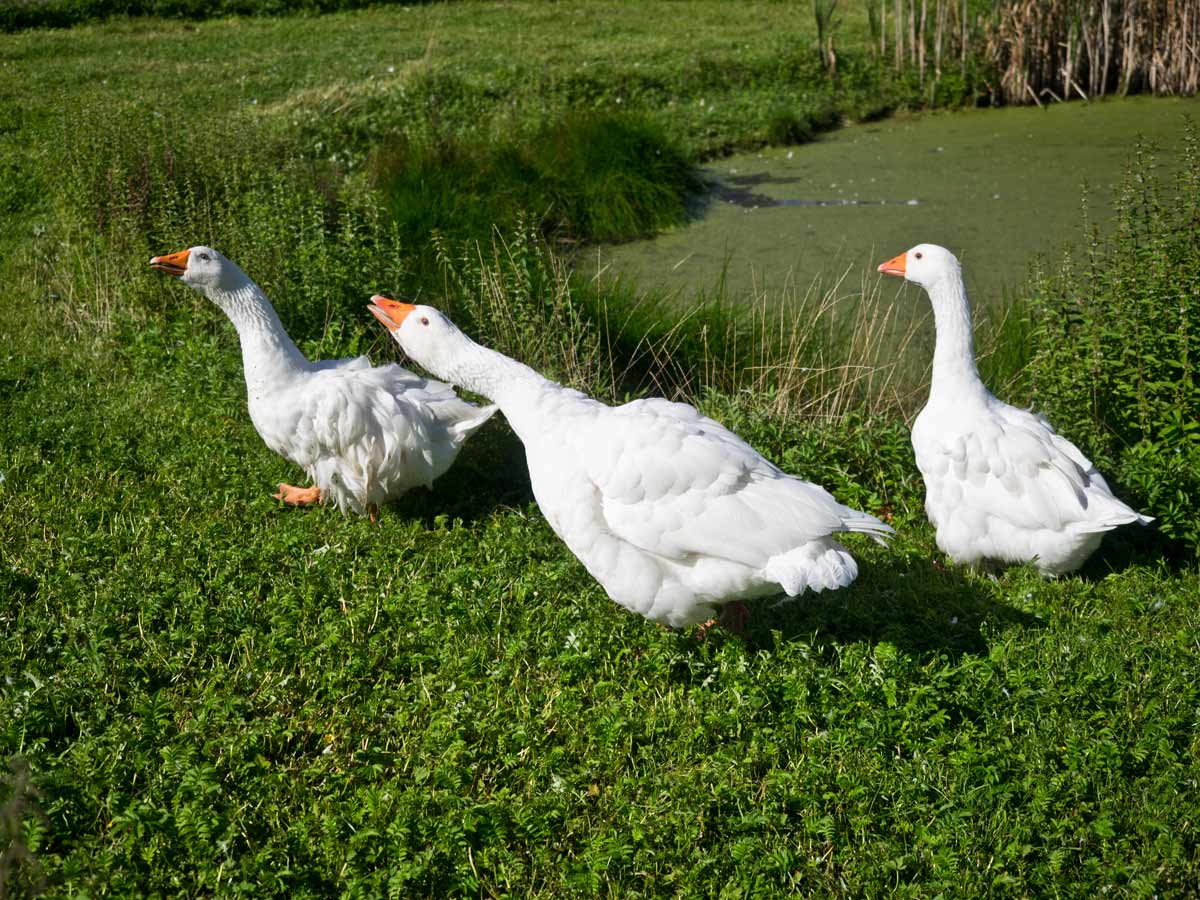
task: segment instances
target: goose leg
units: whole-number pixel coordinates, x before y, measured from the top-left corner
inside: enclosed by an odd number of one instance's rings
[[[278,492],[272,496],[291,506],[308,506],[321,502],[322,498],[320,487],[301,488],[284,483],[280,483]]]
[[[718,619],[718,624],[737,635],[744,635],[749,617],[749,610],[742,602],[737,600],[726,603],[722,607]]]
[[[746,606],[740,601],[734,600],[723,605],[718,616],[703,623],[698,628],[698,639],[703,640],[708,630],[715,626],[719,626],[739,636],[744,635],[749,612]]]

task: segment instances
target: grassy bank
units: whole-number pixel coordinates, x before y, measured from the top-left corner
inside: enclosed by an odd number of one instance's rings
[[[0,758],[17,766],[0,784],[0,875],[13,895],[161,897],[185,895],[328,896],[1189,896],[1199,883],[1196,712],[1200,707],[1200,575],[1144,532],[1119,532],[1079,576],[1046,583],[1021,567],[994,579],[943,566],[926,523],[897,390],[874,339],[888,305],[870,291],[846,334],[828,304],[807,322],[768,306],[736,320],[714,300],[678,324],[626,284],[604,294],[574,280],[554,238],[587,232],[568,195],[546,194],[555,216],[520,199],[433,236],[414,199],[389,210],[395,153],[436,147],[467,161],[456,172],[511,185],[477,148],[507,148],[517,167],[567,168],[547,138],[567,107],[590,106],[573,136],[620,107],[685,160],[764,135],[780,96],[809,104],[805,22],[792,7],[660,4],[635,17],[632,4],[459,4],[303,19],[109,25],[0,38],[0,144],[5,231],[0,236],[0,705]],[[781,606],[754,604],[748,638],[665,632],[619,610],[553,536],[533,505],[519,444],[501,421],[488,425],[442,482],[385,509],[380,524],[279,507],[269,491],[298,473],[263,447],[247,418],[236,339],[221,314],[197,295],[145,268],[147,256],[201,241],[218,245],[262,283],[305,352],[395,354],[361,308],[372,291],[424,292],[484,341],[606,399],[649,388],[695,399],[786,469],[825,485],[845,502],[889,517],[900,533],[890,549],[855,543],[863,574],[850,589]],[[1150,293],[1166,295],[1190,246],[1135,201],[1127,222],[1163,276]],[[1048,281],[1038,305],[1049,322],[1075,288]],[[485,216],[513,223],[479,243],[465,239]],[[1162,371],[1138,389],[1158,422]],[[1125,282],[1088,276],[1098,306]],[[1113,321],[1094,317],[1093,339],[1109,340]],[[862,102],[887,104],[886,82]]]
[[[902,425],[878,423],[818,429],[714,397],[706,407],[784,466],[826,484],[844,500],[890,514],[901,535],[889,551],[856,544],[864,573],[851,589],[778,608],[757,603],[748,639],[667,633],[617,609],[555,539],[532,505],[517,444],[499,424],[470,444],[453,477],[388,509],[379,527],[324,511],[282,510],[268,491],[294,471],[263,448],[247,421],[234,338],[190,296],[163,286],[174,310],[145,320],[118,316],[105,336],[73,335],[61,306],[5,304],[0,526],[6,654],[0,698],[0,753],[28,760],[37,791],[24,805],[21,839],[38,863],[16,868],[17,885],[45,876],[50,896],[164,896],[190,892],[298,897],[481,894],[492,896],[726,896],[1035,893],[1185,896],[1197,879],[1196,804],[1197,576],[1140,555],[1119,536],[1082,576],[1050,584],[1021,569],[997,580],[938,567]]]

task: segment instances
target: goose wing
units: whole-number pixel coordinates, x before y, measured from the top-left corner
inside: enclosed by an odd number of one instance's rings
[[[1113,496],[1102,476],[1074,444],[1054,432],[1045,417],[997,402],[966,426],[940,433],[932,429],[917,448],[923,468],[930,466],[954,485],[951,499],[996,517],[1019,529],[1060,531],[1071,528],[1087,531],[1106,530],[1140,517]]]
[[[411,466],[422,460],[432,475],[439,454],[456,445],[495,411],[494,407],[479,408],[459,399],[452,386],[416,375],[400,366],[394,364],[375,368],[341,367],[317,372],[302,393],[302,411],[296,426],[302,443],[313,449],[313,456],[339,456],[369,469]]]
[[[691,407],[662,400],[646,400],[613,409],[577,445],[590,479],[595,486],[605,526],[616,536],[648,552],[677,561],[698,556],[724,559],[761,569],[773,557],[837,531],[852,530],[850,522],[873,523],[879,528],[852,529],[889,531],[886,525],[842,505],[820,486],[786,475],[733,433]]]

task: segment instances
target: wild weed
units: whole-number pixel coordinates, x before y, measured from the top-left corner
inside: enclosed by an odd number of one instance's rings
[[[75,180],[68,192],[77,218],[90,223],[91,229],[75,232],[74,251],[47,273],[53,292],[72,292],[74,317],[107,323],[116,304],[133,313],[179,307],[178,299],[164,291],[164,281],[147,270],[148,257],[198,244],[214,246],[239,264],[266,292],[303,345],[306,335],[314,352],[354,352],[357,348],[356,328],[346,329],[346,321],[357,319],[366,327],[361,305],[373,290],[398,290],[406,284],[409,253],[373,198],[355,189],[354,183],[334,184],[320,166],[278,150],[254,124],[245,120],[216,124],[200,138],[187,130],[150,132],[121,119],[91,128],[92,139],[71,144],[66,168]]]
[[[1150,148],[1138,145],[1116,201],[1116,223],[1107,235],[1085,220],[1086,256],[1079,266],[1068,257],[1037,274],[1030,292],[1033,356],[1030,372],[1034,394],[1053,418],[1105,470],[1111,472],[1131,503],[1158,517],[1161,532],[1200,552],[1200,526],[1194,513],[1200,502],[1200,391],[1195,372],[1200,356],[1196,334],[1200,327],[1200,240],[1200,156],[1195,125],[1188,121],[1179,174],[1169,186],[1161,183]]]
[[[44,890],[46,883],[45,871],[33,852],[48,823],[45,814],[37,804],[42,794],[32,782],[28,760],[16,756],[9,763],[10,774],[0,774],[0,900],[10,897],[34,896]]]
[[[536,229],[521,222],[506,237],[497,230],[489,243],[454,241],[435,234],[433,245],[442,280],[440,295],[428,301],[443,307],[461,326],[493,347],[572,387],[609,397],[614,393],[608,381],[599,330],[581,305],[564,256],[554,252]]]

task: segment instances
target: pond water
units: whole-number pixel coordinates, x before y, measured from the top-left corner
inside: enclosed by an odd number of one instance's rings
[[[630,277],[642,289],[665,289],[689,298],[698,289],[713,291],[724,273],[726,290],[733,297],[749,296],[753,288],[769,295],[791,283],[802,291],[819,275],[824,280],[849,272],[849,284],[860,285],[863,272],[919,242],[940,243],[959,254],[972,298],[978,306],[993,302],[1024,281],[1030,259],[1037,253],[1058,254],[1065,241],[1080,242],[1080,188],[1085,179],[1091,190],[1093,219],[1107,219],[1112,195],[1139,134],[1158,144],[1157,161],[1170,170],[1182,141],[1184,114],[1200,119],[1199,98],[1134,98],[1123,100],[905,116],[841,129],[811,144],[728,158],[704,167],[713,187],[688,225],[651,239],[598,249],[591,258],[606,276]]]

